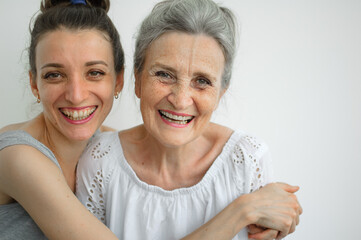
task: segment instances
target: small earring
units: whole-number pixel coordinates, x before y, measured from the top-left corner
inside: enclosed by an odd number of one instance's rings
[[[119,92],[115,92],[117,93],[114,95],[115,100],[116,99],[120,98],[119,97]]]
[[[40,103],[41,102],[39,94],[37,96],[37,103]]]

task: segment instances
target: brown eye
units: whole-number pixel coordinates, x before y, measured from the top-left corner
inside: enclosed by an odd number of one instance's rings
[[[91,71],[88,73],[89,77],[91,77],[93,79],[98,79],[105,75],[105,73],[101,71]]]
[[[48,74],[47,72],[44,76],[44,79],[51,80],[58,80],[63,76],[59,73],[57,72],[50,72]]]
[[[163,71],[157,71],[155,74],[156,76],[164,78],[172,78],[171,75]]]
[[[173,75],[167,72],[163,71],[158,71],[154,74],[157,78],[158,76],[159,81],[163,83],[174,83],[176,79],[175,78]]]

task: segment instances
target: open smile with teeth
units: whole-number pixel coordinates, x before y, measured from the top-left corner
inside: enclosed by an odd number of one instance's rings
[[[71,120],[76,121],[82,120],[87,118],[95,111],[97,107],[95,106],[93,107],[85,108],[80,110],[68,109],[60,109],[61,113],[65,116]]]
[[[159,112],[162,118],[170,122],[177,124],[185,125],[192,121],[194,117],[195,116],[187,116],[175,115],[165,111],[159,110]]]

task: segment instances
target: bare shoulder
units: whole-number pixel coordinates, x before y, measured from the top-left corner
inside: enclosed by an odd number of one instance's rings
[[[216,142],[220,141],[221,142],[227,142],[230,137],[234,131],[234,130],[231,129],[225,126],[214,123],[209,123],[209,125],[206,131],[206,134],[209,138],[217,140],[216,141]]]
[[[134,141],[138,141],[142,139],[144,139],[144,137],[148,135],[148,133],[144,127],[143,123],[142,125],[139,125],[132,128],[120,131],[119,131],[118,135],[120,140],[123,141],[130,141],[130,142]]]
[[[25,190],[24,189],[23,185],[27,183],[32,184],[37,184],[37,181],[33,181],[40,178],[39,174],[44,173],[48,173],[52,172],[57,171],[61,172],[55,164],[38,150],[30,146],[26,145],[14,145],[5,148],[0,151],[0,200],[1,200],[0,204],[11,202],[11,199],[18,195],[18,193],[21,189]]]
[[[44,163],[46,164],[50,163],[56,165],[42,153],[37,149],[31,146],[27,145],[23,145],[19,144],[20,145],[15,145],[9,146],[5,148],[0,151],[0,172],[5,171],[13,171],[13,173],[17,173],[17,171],[22,171],[26,167],[34,168],[38,168],[39,166],[38,164]]]
[[[113,132],[117,131],[117,130],[113,128],[108,126],[103,125],[99,128],[100,132]]]
[[[19,123],[8,125],[0,129],[0,133],[3,133],[9,131],[20,130],[24,128],[24,126],[28,123],[26,122],[21,122],[23,123]]]
[[[37,135],[39,131],[44,128],[45,124],[43,114],[39,114],[39,115],[32,119],[28,121],[12,124],[11,124],[0,129],[0,133],[7,132],[5,131],[23,130],[29,133],[30,135],[35,136]]]

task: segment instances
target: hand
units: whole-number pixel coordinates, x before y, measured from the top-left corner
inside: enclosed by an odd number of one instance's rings
[[[247,227],[248,231],[248,237],[249,239],[262,240],[271,240],[275,239],[278,235],[279,233],[277,230],[269,229],[258,226],[254,224],[252,224]]]
[[[295,227],[299,222],[299,215],[302,214],[302,209],[294,193],[298,191],[298,187],[293,186],[283,183],[272,183],[250,194],[244,195],[246,197],[245,201],[247,205],[250,222],[266,229],[268,229],[262,232],[256,232],[249,236],[255,239],[271,239],[267,236],[272,236],[276,232],[268,231],[269,228],[279,232],[276,238],[278,239],[282,238],[295,231]]]

